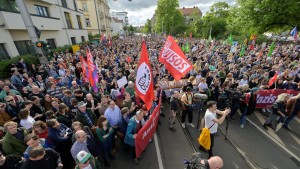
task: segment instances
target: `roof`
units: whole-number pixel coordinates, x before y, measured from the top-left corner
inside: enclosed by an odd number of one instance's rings
[[[119,20],[118,18],[112,17],[113,21],[116,23],[123,23],[123,20]]]
[[[179,9],[182,13],[184,15],[190,15],[195,11],[198,13],[200,13],[198,14],[202,16],[202,14],[201,10],[197,7],[187,8],[184,7]]]

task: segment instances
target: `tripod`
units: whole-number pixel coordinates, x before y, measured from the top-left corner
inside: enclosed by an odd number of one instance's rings
[[[229,125],[229,117],[227,114],[226,119],[226,123],[225,132],[225,136],[224,140],[227,140],[227,136]],[[229,99],[226,99],[227,104],[226,102],[226,108],[229,108],[227,107],[232,108],[232,104],[233,106],[232,102],[232,98],[227,98]]]
[[[195,102],[197,109],[198,114],[197,129],[199,129],[199,122],[201,118],[200,115],[202,111],[203,113],[203,109],[204,101],[198,101],[196,102]]]

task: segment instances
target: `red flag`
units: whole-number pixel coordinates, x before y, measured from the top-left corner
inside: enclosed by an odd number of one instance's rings
[[[80,60],[81,64],[84,77],[85,77],[89,76],[87,74],[87,69],[88,65],[84,58],[81,56],[80,55]]]
[[[143,100],[147,108],[149,111],[152,106],[153,101],[154,97],[153,80],[152,71],[150,66],[150,62],[149,60],[147,51],[146,47],[146,43],[144,40],[142,43],[142,50],[138,67],[136,79],[135,84],[135,90],[138,96]]]
[[[131,60],[130,56],[127,56],[126,60],[129,65],[131,61]]]
[[[190,39],[192,39],[192,31],[190,34]]]
[[[191,63],[189,62],[184,54],[173,38],[170,36],[168,36],[168,38],[163,48],[159,57],[159,61],[164,64],[165,64],[166,68],[172,75],[176,80],[179,80],[189,72],[193,67]]]
[[[93,62],[93,58],[90,51],[89,52],[89,48],[86,53],[87,57],[88,71],[88,79],[91,84],[91,86],[94,86],[95,85],[92,75],[93,70],[94,72],[95,66]]]
[[[270,88],[273,84],[274,82],[275,84],[278,78],[278,76],[277,72],[276,72],[273,77],[269,80],[269,86]]]

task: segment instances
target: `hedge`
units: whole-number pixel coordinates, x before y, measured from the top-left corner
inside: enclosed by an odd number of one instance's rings
[[[5,78],[9,78],[11,76],[10,72],[11,64],[16,63],[19,61],[19,58],[23,58],[27,65],[27,66],[31,66],[33,64],[37,65],[38,63],[39,65],[39,61],[38,57],[31,55],[23,55],[15,57],[9,59],[1,60],[0,65],[0,78],[5,79]]]

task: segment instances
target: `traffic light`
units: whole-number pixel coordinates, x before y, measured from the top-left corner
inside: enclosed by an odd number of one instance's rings
[[[36,46],[39,47],[44,47],[44,42],[42,41],[38,41],[37,43],[36,41]]]

